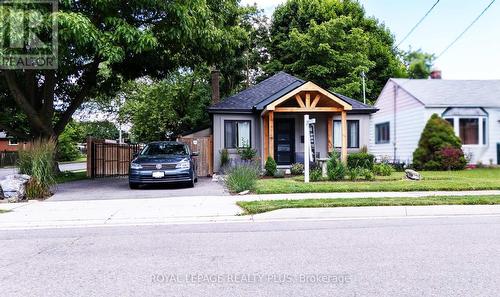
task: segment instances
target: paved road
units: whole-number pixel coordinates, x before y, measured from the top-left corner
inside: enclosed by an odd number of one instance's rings
[[[124,199],[135,199],[158,198],[194,196],[222,196],[229,195],[220,183],[214,182],[209,178],[199,178],[197,183],[194,188],[190,188],[183,184],[173,185],[155,185],[141,188],[137,190],[131,190],[128,185],[128,178],[101,178],[99,179],[92,179],[66,183],[58,185],[55,194],[47,201],[68,201],[91,200]]]
[[[456,218],[358,220],[311,222],[247,223],[106,228],[56,229],[25,231],[1,231],[0,236],[0,287],[3,296],[268,296],[498,296],[500,273],[500,217],[468,217]]]
[[[80,163],[75,163],[59,164],[59,167],[61,171],[77,171],[84,170],[86,169],[86,165],[85,161]],[[13,174],[17,173],[17,168],[12,167],[10,168],[0,168],[0,178],[10,174]]]

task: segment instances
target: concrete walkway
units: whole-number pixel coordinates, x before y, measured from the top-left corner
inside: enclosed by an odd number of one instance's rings
[[[463,206],[363,207],[339,208],[331,208],[285,209],[252,216],[240,216],[242,210],[236,205],[237,201],[288,199],[321,198],[394,197],[419,197],[433,195],[438,196],[461,195],[500,195],[500,191],[479,191],[475,192],[435,192],[377,193],[335,193],[313,194],[222,196],[176,197],[165,198],[143,199],[96,200],[74,201],[31,201],[26,203],[10,204],[0,204],[0,209],[11,210],[10,212],[0,214],[0,229],[52,228],[67,227],[82,227],[136,225],[153,225],[187,223],[228,222],[240,222],[290,220],[329,219],[409,217],[430,216],[483,215],[500,215],[500,205],[486,206],[477,205]]]

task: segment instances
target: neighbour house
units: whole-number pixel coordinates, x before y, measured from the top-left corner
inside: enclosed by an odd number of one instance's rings
[[[304,154],[304,114],[317,121],[314,125],[315,135],[315,156],[321,158],[328,157],[328,153],[334,150],[341,152],[342,158],[346,160],[348,152],[354,152],[369,144],[369,132],[370,115],[378,109],[342,95],[330,92],[309,81],[305,81],[281,71],[275,75],[263,81],[256,85],[212,105],[208,110],[212,117],[213,146],[214,158],[214,171],[218,172],[220,165],[220,153],[223,149],[227,149],[232,159],[238,159],[237,149],[248,145],[255,149],[263,166],[268,156],[273,157],[281,168],[286,168],[296,162],[303,162]]]
[[[447,120],[454,128],[455,134],[461,138],[465,155],[469,158],[471,164],[500,164],[500,80],[452,80],[430,79],[390,79],[385,86],[377,100],[375,107],[380,110],[371,116],[369,151],[379,159],[387,159],[402,162],[408,164],[412,163],[412,155],[417,147],[421,134],[428,119],[435,113]]]
[[[9,152],[13,152],[18,151],[19,147],[19,144],[17,140],[13,137],[8,136],[5,132],[1,131],[0,132],[0,152],[4,151]]]

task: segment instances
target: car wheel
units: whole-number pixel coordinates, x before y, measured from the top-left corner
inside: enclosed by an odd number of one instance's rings
[[[187,185],[191,188],[193,188],[195,186],[195,182],[196,182],[194,174],[193,174],[190,181],[189,180],[189,185]]]
[[[133,183],[129,182],[129,188],[132,189],[137,189],[139,188],[140,184],[136,183]]]

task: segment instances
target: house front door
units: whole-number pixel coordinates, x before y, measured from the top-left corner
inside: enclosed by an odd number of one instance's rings
[[[275,155],[275,160],[278,165],[289,165],[295,162],[295,123],[294,119],[275,119],[275,129],[274,133],[275,137],[275,145],[274,149]]]

